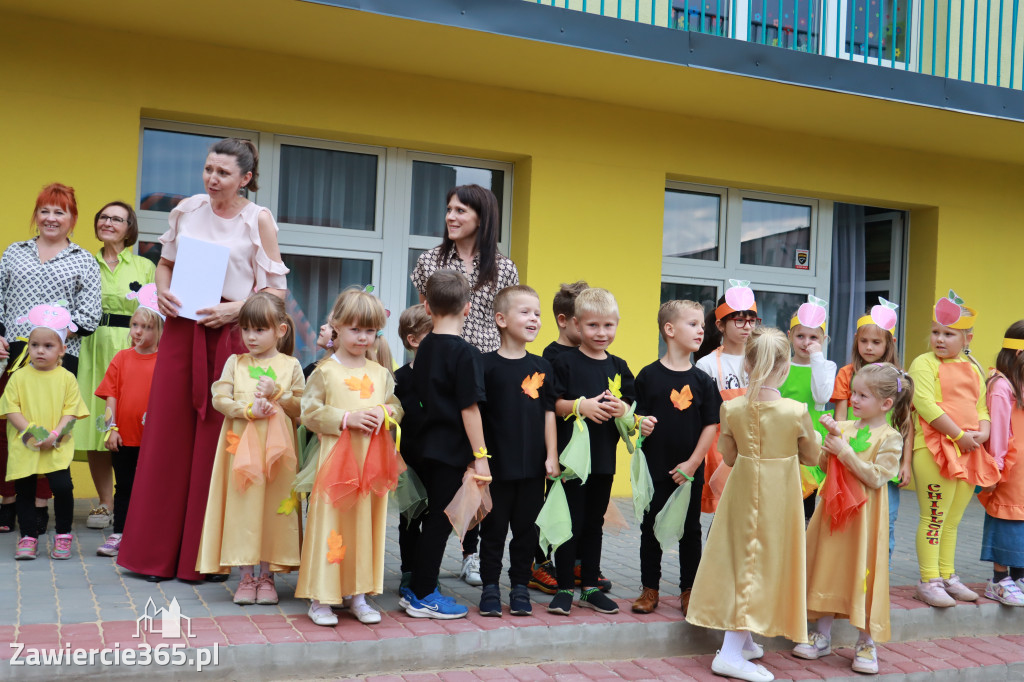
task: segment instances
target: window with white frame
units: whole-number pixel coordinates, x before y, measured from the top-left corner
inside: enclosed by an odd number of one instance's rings
[[[167,228],[167,214],[180,200],[203,191],[202,169],[210,144],[224,137],[250,138],[260,150],[259,191],[246,194],[252,201],[269,208],[280,226],[278,237],[284,262],[290,269],[287,306],[296,323],[296,356],[305,364],[317,357],[316,337],[338,293],[347,286],[372,284],[392,316],[385,334],[397,358],[402,356],[396,321],[403,308],[419,300],[408,278],[419,254],[441,243],[444,229],[445,194],[454,185],[475,183],[491,189],[497,197],[501,214],[499,250],[508,255],[512,188],[512,165],[501,162],[282,135],[263,131],[251,131],[144,119],[141,126],[137,207],[140,227],[139,252],[157,259],[159,252],[158,238]]]
[[[755,293],[759,315],[765,324],[786,330],[791,316],[810,293],[828,300],[831,250],[831,202],[718,187],[669,182],[665,192],[661,301],[684,298],[701,302],[707,311],[714,309],[729,279],[749,280]]]

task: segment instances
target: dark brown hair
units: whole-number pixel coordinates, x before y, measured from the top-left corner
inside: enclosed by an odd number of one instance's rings
[[[94,219],[94,235],[99,239],[98,231],[99,227],[99,218],[109,207],[114,206],[124,209],[127,213],[127,229],[124,240],[124,247],[131,247],[136,243],[138,236],[138,223],[136,214],[133,208],[125,202],[118,200],[109,202],[96,212]]]
[[[429,277],[425,286],[425,299],[433,314],[444,316],[460,314],[465,306],[471,299],[472,291],[466,277],[457,271],[449,270],[438,270]]]
[[[586,281],[579,280],[571,284],[562,283],[559,290],[554,296],[552,308],[556,319],[560,315],[564,315],[566,319],[573,318],[575,311],[575,300],[579,293],[590,287]]]
[[[294,323],[291,316],[287,314],[284,301],[275,295],[265,292],[258,292],[247,298],[240,311],[237,325],[241,328],[274,328],[283,323],[287,325],[286,333],[278,341],[277,345],[278,351],[286,355],[292,355],[294,351],[295,340],[294,333]]]
[[[996,370],[1008,380],[1011,386],[1017,409],[1024,409],[1024,358],[1024,354],[1014,349],[1002,348],[996,356]],[[1004,334],[1004,338],[1024,340],[1024,320],[1019,320],[1011,325]],[[989,379],[989,384],[998,376],[995,375]]]
[[[456,186],[446,194],[446,207],[454,195],[460,202],[476,211],[479,223],[476,233],[476,251],[479,258],[479,265],[475,290],[487,285],[494,285],[497,279],[498,268],[497,263],[498,258],[497,245],[500,228],[498,203],[494,193],[490,190],[475,184]],[[455,244],[449,237],[446,228],[439,254],[438,268],[442,258],[451,258],[455,253]]]
[[[403,345],[407,350],[412,351],[408,341],[409,336],[419,337],[428,333],[432,330],[432,321],[426,313],[424,304],[416,304],[403,311],[400,316],[398,329]]]
[[[252,172],[251,178],[244,188],[254,192],[258,190],[258,172],[259,154],[255,144],[250,140],[242,138],[225,138],[211,145],[208,152],[234,156],[243,176],[247,173]]]

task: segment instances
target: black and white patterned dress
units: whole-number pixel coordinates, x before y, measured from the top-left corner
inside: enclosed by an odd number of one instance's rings
[[[464,327],[462,337],[483,352],[496,351],[500,345],[500,336],[494,319],[493,300],[496,293],[506,287],[519,284],[518,271],[513,261],[500,253],[496,253],[497,276],[494,285],[485,285],[473,290],[469,314]],[[473,274],[467,273],[464,262],[455,252],[448,256],[442,255],[443,244],[421,254],[410,277],[419,294],[424,295],[427,279],[436,271],[445,269],[459,271],[469,280],[471,287],[475,287],[479,270],[479,254],[473,257]]]
[[[27,337],[32,328],[29,322],[17,323],[17,319],[26,315],[33,306],[62,300],[66,302],[73,321],[79,328],[79,332],[91,333],[99,325],[101,314],[101,283],[99,267],[94,256],[76,244],[72,243],[44,264],[40,262],[36,239],[11,244],[0,259],[0,319],[6,330],[6,340],[10,343],[21,337]],[[82,340],[77,334],[67,341],[67,353],[78,357]]]

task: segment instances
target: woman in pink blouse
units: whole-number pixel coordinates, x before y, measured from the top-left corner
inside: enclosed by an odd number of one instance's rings
[[[266,291],[284,298],[288,270],[282,262],[277,239],[277,226],[269,210],[245,199],[242,189],[257,190],[258,154],[253,142],[230,137],[211,146],[202,175],[207,194],[189,197],[172,210],[169,217],[170,228],[160,239],[164,249],[155,274],[161,312],[167,317],[155,370],[132,499],[117,560],[118,565],[145,576],[152,582],[168,579],[199,580],[196,562],[212,467],[223,416],[210,406],[211,384],[218,378],[229,355],[246,352],[235,323],[244,300],[255,291]],[[220,304],[197,312],[204,316],[197,322],[176,316],[181,303],[169,288],[177,252],[177,238],[182,235],[231,247],[231,252]]]

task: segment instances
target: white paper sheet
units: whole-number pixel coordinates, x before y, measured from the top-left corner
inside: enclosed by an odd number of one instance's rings
[[[177,240],[177,251],[169,291],[183,303],[177,315],[188,319],[197,320],[204,316],[197,315],[196,311],[220,304],[230,253],[229,247],[180,235]]]

